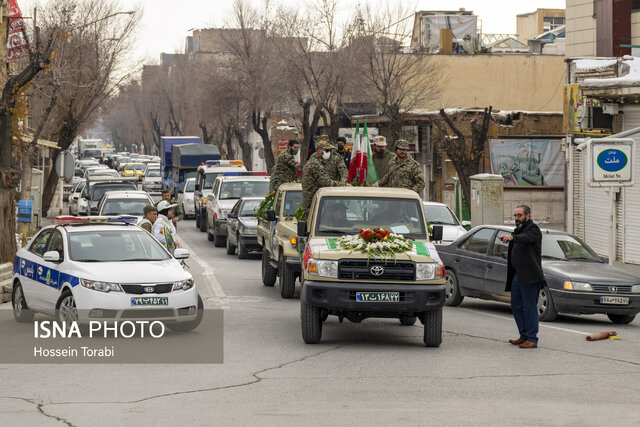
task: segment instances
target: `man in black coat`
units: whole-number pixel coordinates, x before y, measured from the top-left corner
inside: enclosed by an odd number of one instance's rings
[[[518,205],[515,210],[514,216],[517,227],[511,235],[505,234],[498,236],[501,241],[509,244],[508,251],[508,266],[506,286],[505,290],[511,292],[511,307],[520,335],[518,339],[508,341],[512,344],[517,345],[521,348],[536,348],[538,340],[537,334],[539,321],[537,304],[539,293],[545,281],[541,263],[541,253],[542,235],[540,229],[531,219],[530,207],[526,205]]]

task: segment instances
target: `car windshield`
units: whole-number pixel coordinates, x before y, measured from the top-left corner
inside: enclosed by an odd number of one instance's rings
[[[191,178],[195,178],[197,173],[197,170],[188,170],[183,173],[183,180],[185,180]]]
[[[412,239],[426,239],[425,225],[423,218],[421,202],[415,199],[351,197],[341,196],[331,196],[321,198],[316,224],[315,235],[329,235],[358,234],[361,229],[366,228],[380,227]]]
[[[195,181],[193,180],[189,181],[187,181],[185,185],[185,189],[184,191],[188,193],[194,192],[195,186]]]
[[[571,235],[559,234],[543,234],[542,245],[542,257],[564,260],[583,260],[600,262],[604,262],[591,248]]]
[[[261,200],[249,200],[245,201],[240,211],[240,212],[239,216],[254,216],[256,210],[258,206],[261,202]]]
[[[299,206],[302,202],[302,191],[287,191],[285,199],[285,203],[283,213],[285,217],[291,217],[295,215],[297,210]]]
[[[207,173],[205,176],[204,185],[204,189],[212,189],[215,181],[217,177],[222,175],[222,171],[218,173]]]
[[[80,168],[76,168],[74,172],[74,176],[79,177],[83,177],[84,175],[84,173],[82,169]]]
[[[425,213],[427,220],[430,224],[443,225],[460,225],[451,210],[447,206],[431,205],[425,205]]]
[[[105,192],[110,191],[129,191],[133,190],[133,191],[137,190],[136,184],[109,184],[107,185],[95,185],[92,190],[91,200],[96,201],[101,199]]]
[[[91,177],[102,176],[109,176],[118,177],[119,175],[116,170],[106,169],[97,169],[99,170],[89,171],[88,173]]]
[[[226,181],[222,183],[220,191],[220,200],[229,199],[238,199],[244,197],[265,197],[268,193],[269,181]]]
[[[150,204],[150,201],[146,198],[125,198],[121,199],[111,198],[105,201],[99,214],[100,215],[126,215],[143,216],[143,210],[146,205]]]
[[[74,193],[81,193],[84,188],[86,184],[86,180],[84,180],[79,182],[74,191]]]
[[[112,262],[135,261],[158,261],[170,259],[170,256],[153,236],[139,229],[132,228],[131,230],[73,232],[69,234],[69,255],[72,260],[80,262]]]
[[[129,164],[125,166],[125,170],[133,170],[131,169],[140,170],[144,170],[146,166],[145,164],[141,163],[136,163],[134,164]]]
[[[102,153],[101,150],[84,150],[83,153],[83,157],[86,158],[97,158],[102,157]]]
[[[146,172],[145,176],[148,177],[159,177],[161,176],[160,169],[156,168],[152,169],[150,169]]]

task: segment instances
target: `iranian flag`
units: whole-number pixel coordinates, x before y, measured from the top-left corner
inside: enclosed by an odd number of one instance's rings
[[[367,137],[366,150],[366,154],[364,157],[366,164],[367,171],[366,175],[367,183],[371,185],[377,182],[379,178],[373,162],[371,150],[371,145]],[[366,133],[366,122],[365,124],[365,135]]]
[[[357,180],[357,181],[361,186],[365,180],[370,183],[368,179],[369,161],[368,160],[371,155],[366,120],[364,123],[363,131],[362,135],[359,135],[359,123],[357,120],[356,127],[356,133],[354,139],[354,144],[352,157],[349,170],[349,181]],[[373,172],[375,179],[375,183],[377,180],[377,175],[374,168]],[[373,168],[373,163],[371,163],[371,167]]]

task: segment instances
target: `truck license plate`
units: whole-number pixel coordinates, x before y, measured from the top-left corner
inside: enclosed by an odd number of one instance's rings
[[[356,292],[356,301],[361,302],[400,302],[400,292]]]
[[[601,297],[600,299],[600,303],[605,304],[609,304],[628,305],[629,303],[629,298],[627,297]]]
[[[168,305],[168,297],[131,297],[131,306],[150,305]]]

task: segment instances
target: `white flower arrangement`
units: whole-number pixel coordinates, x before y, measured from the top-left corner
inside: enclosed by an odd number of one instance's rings
[[[380,258],[386,260],[391,256],[395,260],[397,254],[409,252],[413,249],[413,243],[403,236],[389,231],[378,228],[366,229],[360,230],[360,233],[356,235],[346,235],[337,239],[337,243],[341,249],[357,252],[366,253],[368,258]]]

